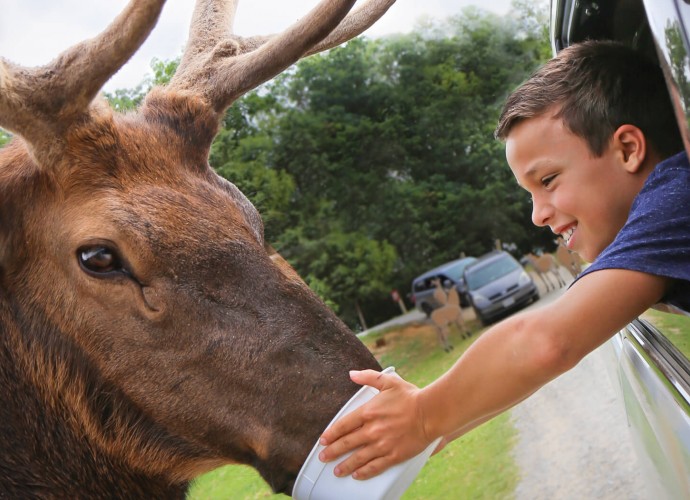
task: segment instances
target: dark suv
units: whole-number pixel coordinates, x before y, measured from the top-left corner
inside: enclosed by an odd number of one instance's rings
[[[467,307],[469,303],[466,286],[463,277],[463,272],[468,265],[476,261],[476,257],[467,257],[451,261],[428,271],[417,277],[412,282],[412,286],[411,298],[416,307],[428,316],[430,315],[432,311],[442,305],[434,297],[434,293],[436,280],[439,280],[441,286],[447,290],[453,286],[457,289],[462,307]]]
[[[658,498],[690,498],[690,316],[659,313],[651,310],[618,333],[607,344],[612,372],[623,397],[628,417],[621,425],[629,425],[644,469],[646,482]],[[676,112],[677,124],[689,150],[690,96],[690,5],[688,0],[551,0],[551,40],[554,53],[574,43],[588,39],[608,39],[620,41],[657,60],[663,69]]]

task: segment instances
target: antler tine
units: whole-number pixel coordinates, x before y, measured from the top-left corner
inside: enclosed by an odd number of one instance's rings
[[[354,5],[355,0],[322,0],[313,10],[282,33],[266,39],[262,45],[254,50],[243,43],[241,39],[228,34],[214,46],[204,45],[203,54],[194,53],[187,57],[187,50],[195,51],[202,48],[202,44],[196,43],[187,49],[183,58],[186,63],[182,71],[178,70],[168,86],[170,90],[184,91],[203,96],[217,113],[222,113],[236,98],[278,74],[305,55],[308,51],[327,36],[342,20]],[[236,6],[236,0],[202,0],[195,11],[210,16],[231,18]],[[190,40],[198,39],[205,23],[211,22],[196,17],[191,29]],[[218,31],[221,27],[216,20],[210,23]]]
[[[312,55],[339,45],[359,35],[380,19],[395,2],[397,0],[369,0],[348,15],[328,37],[316,45],[305,54],[305,56]]]
[[[346,16],[332,33],[326,38],[310,49],[303,57],[309,56],[337,46],[359,35],[380,19],[395,2],[397,0],[369,0]],[[240,45],[242,53],[253,51],[274,37],[276,35],[265,35],[242,38],[236,37]]]
[[[190,28],[190,36],[187,42],[184,53],[176,72],[183,74],[188,71],[188,67],[194,63],[195,58],[212,50],[214,46],[228,38],[231,34],[238,2],[237,0],[229,0],[222,2],[215,0],[198,0],[195,6]]]
[[[132,0],[117,18],[99,35],[67,49],[48,65],[35,68],[25,68],[0,58],[0,126],[24,137],[33,147],[34,153],[40,155],[43,148],[52,149],[54,143],[60,143],[65,130],[88,109],[89,105],[103,85],[131,56],[145,40],[157,21],[166,0]]]

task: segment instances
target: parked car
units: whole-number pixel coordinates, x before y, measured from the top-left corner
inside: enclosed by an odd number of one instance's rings
[[[629,420],[620,424],[630,426],[649,492],[655,498],[690,498],[690,359],[690,321],[687,317],[649,311],[613,337],[606,345],[610,358],[609,366],[616,386],[620,389]],[[690,122],[690,86],[687,79],[690,74],[690,6],[687,0],[646,1],[642,0],[551,0],[551,40],[554,53],[574,43],[588,39],[610,39],[620,41],[657,60],[663,69],[676,112],[677,124],[684,138],[690,137],[688,126]]]
[[[457,289],[462,307],[467,307],[469,303],[467,292],[467,288],[463,276],[463,272],[467,266],[477,260],[475,257],[466,257],[445,263],[422,274],[414,279],[411,286],[412,290],[411,295],[411,299],[417,308],[428,316],[430,316],[431,312],[442,305],[434,298],[435,280],[440,280],[441,286],[447,290],[454,286]]]
[[[472,264],[465,268],[464,277],[467,284],[470,301],[478,320],[485,325],[497,319],[522,308],[539,299],[539,291],[534,281],[518,261],[507,252],[496,250],[481,257]]]

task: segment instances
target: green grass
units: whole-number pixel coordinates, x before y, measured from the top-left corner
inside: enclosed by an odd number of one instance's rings
[[[690,359],[690,317],[677,314],[666,313],[650,309],[643,314],[642,318],[648,321],[652,324],[680,351],[685,355],[685,357]]]
[[[234,466],[227,466],[219,468],[200,477],[195,480],[188,494],[187,499],[201,500],[222,499],[240,499],[289,498],[284,495],[274,495],[258,473],[250,467],[236,465]]]
[[[431,458],[407,492],[403,495],[403,499],[511,499],[518,480],[518,470],[511,457],[511,452],[516,436],[507,413],[490,421],[450,444],[438,454]],[[425,386],[446,371],[477,337],[478,333],[469,339],[461,339],[457,331],[451,330],[451,339],[456,348],[448,355],[438,347],[433,327],[429,325],[410,325],[402,328],[392,328],[367,336],[363,340],[384,367],[395,366],[397,372],[407,380],[419,386]],[[193,484],[188,495],[188,500],[199,500],[287,498],[283,495],[273,495],[268,487],[253,469],[243,466],[226,466],[199,477]],[[385,339],[385,346],[376,347],[376,339]],[[478,327],[470,322],[469,327],[475,331]]]

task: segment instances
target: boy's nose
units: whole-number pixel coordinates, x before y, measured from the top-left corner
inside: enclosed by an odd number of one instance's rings
[[[548,225],[550,219],[553,215],[554,210],[552,206],[548,203],[543,202],[537,198],[533,197],[532,202],[533,206],[532,213],[532,220],[535,225],[540,227]]]

